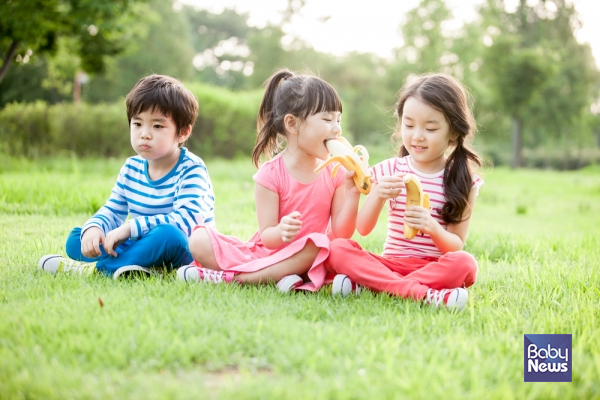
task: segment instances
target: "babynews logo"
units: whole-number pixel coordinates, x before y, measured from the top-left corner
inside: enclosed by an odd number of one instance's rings
[[[526,334],[524,337],[524,382],[572,382],[572,334]]]

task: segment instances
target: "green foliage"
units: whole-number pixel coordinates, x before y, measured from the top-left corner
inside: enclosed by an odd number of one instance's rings
[[[14,65],[8,72],[4,80],[0,81],[0,110],[7,104],[13,102],[34,102],[39,100],[47,102],[56,102],[63,97],[59,96],[56,90],[44,88],[44,83],[48,70],[48,60],[45,58],[35,57],[27,63]]]
[[[485,93],[485,102],[513,120],[523,127],[523,144],[528,147],[536,147],[546,145],[560,137],[569,138],[570,143],[583,147],[593,143],[593,132],[585,121],[590,113],[589,108],[598,93],[599,76],[589,46],[578,43],[572,31],[580,23],[573,5],[561,0],[553,1],[551,7],[547,7],[545,2],[539,2],[534,5],[521,1],[515,13],[506,13],[503,1],[489,0],[481,9],[482,20],[478,22],[485,33],[488,44],[492,43],[482,54],[482,65],[477,78],[493,89]],[[519,129],[515,133],[516,144],[514,158],[518,161],[520,150]]]
[[[188,85],[189,89],[197,96],[199,104],[198,118],[194,127],[192,135],[188,142],[191,150],[202,157],[219,156],[230,158],[243,155],[250,156],[256,137],[256,117],[262,95],[262,91],[244,92],[232,92],[226,89],[197,83]]]
[[[57,50],[57,40],[64,36],[75,38],[78,44],[77,52],[81,59],[81,68],[90,72],[100,72],[104,70],[105,56],[114,56],[126,47],[128,37],[127,28],[131,20],[130,7],[133,1],[125,0],[82,1],[70,0],[32,0],[28,1],[13,1],[3,2],[0,6],[0,47],[4,54],[12,44],[18,44],[18,51],[25,53],[28,49],[32,54],[48,52],[53,53]],[[13,60],[6,60],[7,64]]]
[[[30,157],[38,155],[45,155],[50,154],[53,146],[52,140],[50,134],[50,129],[47,104],[41,101],[32,103],[20,104],[8,104],[0,113],[0,142],[2,146],[3,153],[17,156],[22,155]]]
[[[503,111],[510,115],[517,116],[522,119],[528,116],[529,107],[536,98],[541,88],[554,77],[553,63],[549,63],[542,48],[520,48],[518,38],[514,35],[505,35],[497,37],[485,56],[485,63],[482,73],[487,75],[494,86],[493,91],[497,98],[497,102]]]
[[[188,18],[191,29],[190,36],[197,55],[194,62],[196,69],[194,79],[201,81],[236,89],[249,88],[246,74],[252,70],[254,65],[249,59],[250,50],[249,45],[250,38],[258,29],[247,25],[248,14],[238,14],[235,10],[226,9],[219,14],[214,14],[204,10],[196,10],[188,6],[181,11]]]
[[[248,91],[258,90],[276,68],[287,67],[298,72],[312,72],[330,82],[339,93],[344,105],[343,130],[354,142],[370,145],[387,143],[395,127],[393,108],[398,90],[415,74],[434,72],[450,73],[463,82],[475,97],[474,110],[480,133],[474,145],[485,148],[496,164],[510,162],[512,128],[522,126],[523,165],[569,166],[584,165],[595,160],[593,154],[578,163],[569,155],[585,148],[597,148],[600,142],[600,116],[597,101],[600,91],[600,76],[588,44],[579,44],[572,32],[581,25],[572,3],[563,0],[530,2],[521,1],[515,12],[507,12],[502,0],[485,0],[478,9],[478,17],[460,28],[448,30],[452,16],[444,0],[423,0],[407,13],[400,29],[404,44],[396,50],[394,60],[384,59],[369,53],[334,56],[316,51],[293,35],[286,25],[305,3],[291,0],[278,23],[259,28],[248,25],[248,16],[229,8],[218,14],[167,0],[153,0],[148,3],[127,1],[128,12],[111,22],[121,26],[115,35],[124,37],[122,54],[104,58],[105,73],[91,74],[89,83],[83,86],[82,98],[89,103],[114,103],[120,101],[139,79],[151,73],[172,75],[188,82],[207,83],[238,91],[241,97],[211,89],[219,106],[214,110],[210,99],[208,109],[214,112],[207,121],[201,114],[196,132],[207,138],[211,154],[246,154],[254,140],[254,121],[247,121],[253,107],[239,104],[225,105],[226,99],[245,104]],[[74,74],[82,68],[79,33],[58,35],[48,42],[54,50],[53,57],[41,50],[34,51],[27,63],[22,61],[13,66],[0,86],[0,108],[8,103],[41,100],[51,104],[70,100]],[[220,115],[245,115],[230,121],[231,128],[225,127],[226,118]],[[100,15],[112,12],[114,2],[108,2]],[[48,4],[71,4],[71,0],[47,0]],[[541,148],[548,151],[548,160],[541,160]],[[80,7],[101,7],[93,1]],[[14,1],[1,7],[16,7]],[[205,134],[216,129],[218,134]],[[189,142],[196,147],[196,138]],[[68,6],[60,12],[69,13]]]
[[[85,103],[75,104],[68,104],[63,103],[49,107],[48,112],[51,139],[54,145],[55,150],[62,151],[66,150],[80,156],[103,156],[134,155],[130,142],[128,123],[124,103],[90,105]]]
[[[123,99],[126,95],[141,78],[154,73],[173,76],[181,80],[189,80],[193,75],[193,69],[192,60],[195,54],[191,40],[190,27],[184,11],[177,12],[173,10],[172,1],[155,0],[147,4],[135,4],[136,13],[144,17],[137,20],[130,33],[134,38],[127,49],[120,55],[109,60],[105,74],[92,76],[89,83],[84,87],[83,94],[84,99],[91,102],[112,102]]]
[[[543,399],[594,399],[600,395],[597,373],[600,351],[597,345],[600,247],[600,169],[566,173],[497,169],[487,172],[470,227],[468,249],[479,261],[478,281],[469,291],[469,304],[461,314],[452,314],[410,301],[368,292],[350,298],[333,298],[326,288],[317,293],[280,295],[274,286],[208,285],[181,285],[171,273],[159,278],[113,281],[99,275],[86,278],[64,275],[51,276],[38,271],[36,265],[41,254],[64,253],[64,239],[73,226],[81,225],[90,214],[85,205],[108,196],[121,163],[117,160],[74,160],[70,158],[20,162],[1,174],[0,185],[0,377],[0,398],[136,398],[145,399],[232,398],[346,398]],[[207,164],[215,189],[217,201],[216,218],[221,231],[247,238],[256,230],[251,176],[254,171],[247,161],[212,160]],[[534,332],[573,334],[573,383],[523,383],[523,334]],[[355,237],[366,249],[380,253],[385,235],[385,215],[369,237]],[[527,204],[526,214],[517,214],[518,204]]]
[[[31,157],[72,152],[80,156],[120,156],[133,154],[129,143],[128,124],[123,104],[102,104],[98,105],[78,104],[61,104],[50,106],[42,102],[25,104],[9,104],[0,113],[0,137],[8,153],[13,155]]]
[[[124,103],[89,104],[85,103],[76,104],[62,103],[50,106],[43,102],[21,104],[13,103],[0,110],[0,141],[4,146],[1,150],[10,155],[32,157],[70,152],[79,156],[105,156],[122,157],[134,155],[130,145],[128,124]],[[188,148],[202,157],[232,157],[250,154],[256,137],[256,117],[262,93],[258,91],[234,93],[226,89],[198,83],[187,85],[197,98],[199,103],[199,114],[192,135],[187,144]]]

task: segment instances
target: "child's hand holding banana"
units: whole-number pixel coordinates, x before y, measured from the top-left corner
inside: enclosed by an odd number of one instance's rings
[[[368,163],[369,155],[367,150],[363,146],[358,145],[353,148],[349,142],[344,137],[340,137],[336,140],[327,140],[326,146],[331,155],[328,159],[315,170],[316,173],[332,162],[340,163],[332,169],[332,176],[336,175],[339,164],[343,165],[348,171],[354,171],[353,181],[361,193],[366,194],[370,192],[372,185],[372,179]],[[358,154],[360,151],[360,157]]]
[[[406,207],[413,206],[417,206],[425,208],[429,213],[430,205],[429,195],[423,192],[423,189],[419,179],[416,175],[410,174],[406,174],[403,178],[405,189],[406,187]],[[414,238],[419,231],[419,230],[411,227],[407,225],[406,221],[407,215],[405,210],[404,237],[410,240]],[[426,214],[428,218],[430,218],[429,214]]]

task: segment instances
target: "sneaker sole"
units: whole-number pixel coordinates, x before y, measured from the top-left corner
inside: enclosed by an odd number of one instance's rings
[[[150,276],[153,274],[151,270],[137,265],[130,265],[124,266],[119,268],[114,272],[113,277],[114,280],[118,280],[120,278],[140,276]]]

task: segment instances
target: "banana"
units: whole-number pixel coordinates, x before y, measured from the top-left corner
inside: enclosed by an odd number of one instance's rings
[[[359,191],[364,194],[368,194],[372,186],[372,179],[368,164],[369,154],[365,147],[359,145],[353,148],[349,142],[344,137],[340,137],[336,140],[328,140],[325,144],[331,155],[328,159],[315,170],[316,173],[332,162],[339,163],[332,169],[332,177],[336,175],[339,165],[343,165],[347,170],[355,172],[353,180]],[[357,155],[360,151],[361,155]]]
[[[406,207],[411,206],[420,206],[430,210],[430,202],[429,195],[423,192],[422,186],[418,177],[412,174],[406,174],[403,179],[404,181],[406,193]],[[408,226],[405,221],[404,226],[404,234],[405,238],[410,240],[414,238],[419,231]]]

